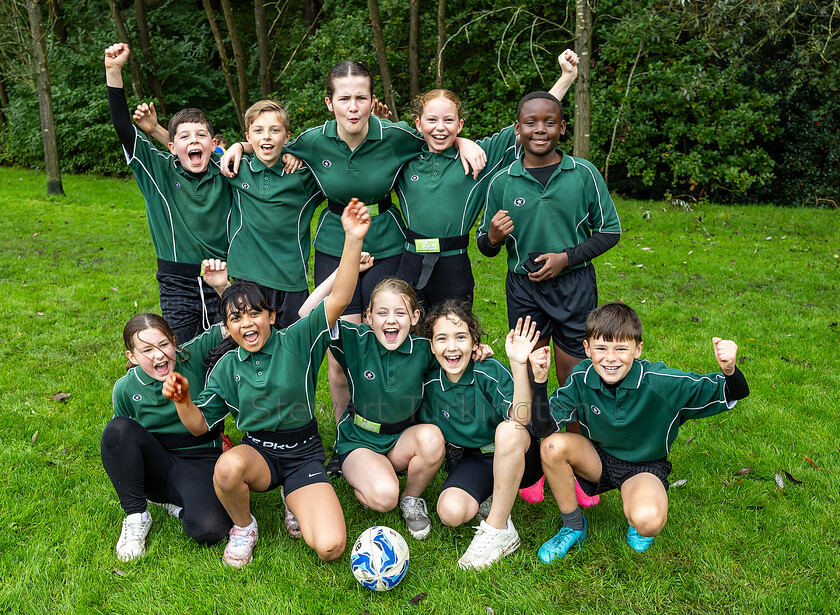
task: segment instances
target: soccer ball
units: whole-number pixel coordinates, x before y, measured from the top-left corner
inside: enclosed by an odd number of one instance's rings
[[[394,588],[403,578],[407,572],[409,563],[409,550],[406,542],[400,534],[391,528],[383,526],[374,526],[364,531],[355,542],[351,552],[351,570],[356,579],[365,587],[374,591],[387,591]]]

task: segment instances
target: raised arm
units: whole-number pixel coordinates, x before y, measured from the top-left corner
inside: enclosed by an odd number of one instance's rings
[[[536,329],[536,322],[532,322],[529,315],[524,321],[520,318],[517,322],[516,327],[508,333],[505,343],[506,353],[509,361],[514,382],[514,388],[513,401],[509,413],[510,418],[523,425],[528,425],[531,420],[531,409],[532,395],[528,372],[528,366],[529,356],[539,339],[539,333]]]
[[[320,284],[316,287],[303,304],[299,310],[298,315],[301,318],[307,315],[326,297],[332,292],[338,270],[337,268]],[[360,257],[359,274],[372,267],[374,259],[368,252],[362,252]]]
[[[578,71],[577,67],[578,61],[578,56],[572,49],[566,49],[558,56],[558,60],[561,70],[561,75],[549,91],[549,93],[555,96],[558,100],[562,100],[576,78]]]
[[[218,259],[206,259],[201,262],[202,270],[202,277],[206,283],[212,287],[217,293],[221,297],[223,293],[230,285],[228,274],[226,267],[226,261]]]
[[[326,313],[328,324],[331,328],[349,304],[352,299],[358,277],[363,240],[370,226],[371,222],[367,207],[354,197],[342,212],[341,220],[345,233],[344,247],[332,290],[325,300]]]

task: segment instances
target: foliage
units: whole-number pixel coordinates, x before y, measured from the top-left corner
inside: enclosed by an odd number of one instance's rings
[[[693,201],[709,197],[722,202],[756,202],[835,207],[840,199],[840,175],[836,171],[840,150],[840,116],[836,94],[840,86],[840,46],[837,41],[840,6],[833,0],[694,1],[686,0],[599,1],[595,3],[592,79],[592,160],[607,173],[611,188],[632,196],[680,195]],[[557,76],[556,55],[573,43],[574,2],[464,0],[447,3],[447,39],[443,57],[444,83],[462,97],[467,120],[464,135],[477,139],[510,124],[517,99],[532,89],[548,89]],[[127,172],[109,122],[103,93],[101,51],[116,38],[110,15],[100,1],[66,0],[62,5],[68,25],[68,44],[49,47],[59,146],[64,169],[112,174]],[[301,2],[267,4],[275,95],[289,106],[293,134],[330,118],[323,103],[325,74],[333,64],[348,57],[362,61],[378,74],[366,0],[325,0],[313,35],[309,36]],[[190,0],[169,0],[148,6],[156,64],[169,112],[188,106],[202,107],[229,140],[240,136],[218,56],[201,4]],[[0,128],[0,164],[41,166],[38,112],[24,53],[14,35],[22,27],[15,0],[0,0],[11,8],[0,17],[0,69],[9,90],[8,122]],[[407,4],[402,0],[379,0],[386,46],[400,119],[409,120]],[[420,7],[419,56],[422,88],[434,87],[437,37],[436,2],[421,2]],[[258,63],[251,3],[235,0],[234,13],[246,49],[252,101],[258,97]],[[136,41],[136,22],[130,2],[122,1],[129,37]],[[379,79],[374,90],[382,96]]]

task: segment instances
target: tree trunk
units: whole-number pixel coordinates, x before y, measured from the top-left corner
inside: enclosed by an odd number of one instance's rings
[[[47,4],[49,13],[49,17],[52,24],[54,34],[57,40],[62,44],[66,44],[67,40],[67,23],[63,13],[63,0],[47,0]]]
[[[577,79],[575,83],[574,140],[573,155],[580,158],[589,159],[590,155],[591,115],[591,58],[592,12],[587,0],[575,0],[576,13],[575,26],[575,50],[579,58]]]
[[[418,50],[419,28],[419,6],[420,0],[410,0],[410,27],[409,36],[408,63],[410,87],[410,95],[412,100],[419,95],[419,69]]]
[[[247,70],[247,60],[236,25],[234,16],[230,0],[220,0],[228,30],[234,55],[234,61],[236,69],[238,81],[238,90],[240,113],[241,115],[249,105]],[[244,120],[240,118],[240,123],[244,126]]]
[[[370,13],[378,62],[383,83],[385,97],[385,101],[392,113],[394,121],[399,121],[399,118],[393,95],[393,91],[387,59],[378,5],[378,0],[368,0],[368,4]]]
[[[42,135],[47,182],[47,195],[64,195],[61,179],[54,120],[50,81],[43,24],[41,10],[38,0],[26,0],[26,4],[30,25],[32,39],[33,65],[36,75],[37,91],[39,103]]]
[[[263,99],[268,99],[272,88],[271,63],[268,46],[266,20],[266,14],[264,0],[254,0],[255,26],[259,60],[259,74],[261,95]]]
[[[9,103],[8,95],[6,87],[5,79],[4,75],[0,71],[0,125],[5,125],[7,121],[7,117],[4,110],[8,107]]]
[[[132,88],[135,97],[142,100],[144,97],[142,86],[142,80],[140,67],[137,61],[136,54],[132,51],[129,56],[129,64]],[[108,0],[111,14],[117,33],[118,41],[130,45],[124,20],[120,10],[115,0]]]
[[[223,73],[228,91],[232,101],[240,126],[240,131],[243,136],[245,131],[244,127],[243,110],[240,106],[234,82],[230,70],[229,60],[225,49],[223,40],[211,5],[210,0],[202,0],[203,5],[216,45],[220,58]]]
[[[146,9],[145,0],[135,0],[135,7],[137,20],[138,36],[147,74],[147,79],[153,95],[158,101],[158,112],[162,115],[166,114],[165,104],[161,85],[157,77],[148,24]]]
[[[438,0],[437,27],[438,31],[438,35],[436,59],[436,88],[442,88],[444,83],[443,78],[443,60],[442,56],[443,50],[446,40],[446,0]]]
[[[316,32],[318,17],[323,7],[322,0],[304,0],[304,19],[309,28],[306,36],[311,36]]]

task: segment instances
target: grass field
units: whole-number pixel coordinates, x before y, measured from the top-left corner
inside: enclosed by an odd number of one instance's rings
[[[137,311],[158,311],[155,261],[139,193],[132,181],[65,175],[66,198],[46,198],[43,174],[0,167],[0,520],[0,613],[448,613],[471,614],[537,612],[614,613],[827,613],[840,611],[840,401],[840,307],[840,215],[839,211],[700,205],[692,212],[664,208],[663,204],[616,200],[624,231],[620,244],[596,261],[600,301],[623,300],[638,310],[645,325],[644,357],[694,372],[717,371],[710,340],[714,335],[735,339],[752,394],[731,412],[685,425],[671,455],[673,480],[686,482],[670,491],[669,523],[648,552],[639,556],[624,543],[626,524],[617,493],[609,493],[587,515],[590,531],[583,548],[550,567],[538,561],[535,549],[559,528],[559,513],[551,497],[535,507],[518,500],[513,515],[523,547],[487,572],[458,571],[455,563],[472,538],[473,529],[436,526],[426,542],[410,541],[412,567],[403,583],[387,595],[367,592],[350,575],[347,552],[336,564],[322,564],[310,549],[284,535],[279,492],[255,495],[251,501],[262,532],[253,564],[238,572],[221,564],[222,545],[200,548],[184,536],[177,522],[156,509],[145,558],[120,563],[113,552],[123,514],[99,458],[99,437],[111,414],[111,388],[126,366],[120,331]],[[503,358],[506,327],[503,257],[488,260],[475,253],[476,305],[497,355]],[[345,510],[350,540],[371,524],[403,528],[397,511],[382,515],[361,509],[344,481],[335,484]],[[319,393],[321,431],[326,443],[334,437],[324,368]],[[442,480],[439,476],[426,493],[432,510]],[[53,400],[57,392],[71,395],[63,402]]]

